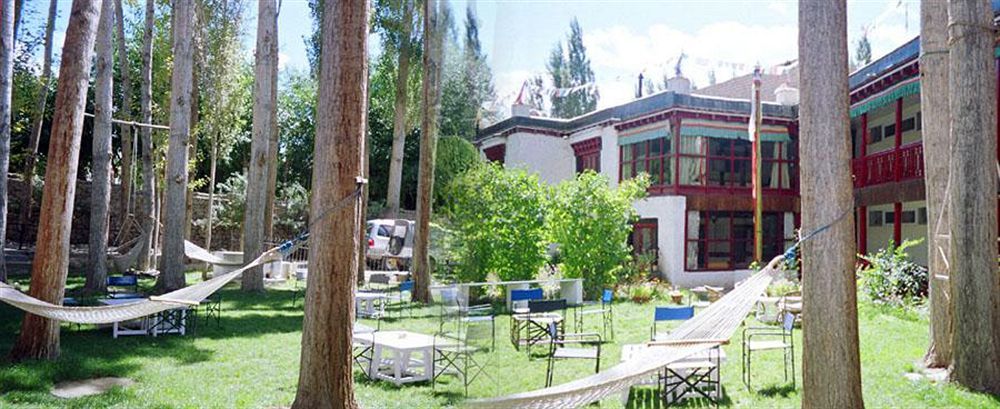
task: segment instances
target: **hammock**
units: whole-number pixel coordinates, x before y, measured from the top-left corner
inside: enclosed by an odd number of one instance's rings
[[[600,373],[553,387],[495,398],[469,401],[468,406],[476,408],[524,408],[539,409],[580,407],[620,392],[656,373],[669,364],[726,342],[731,338],[772,280],[776,265],[783,257],[778,256],[759,272],[745,280],[732,291],[721,298],[693,318],[686,321],[665,337],[664,341],[653,342],[649,345],[663,344],[645,350],[632,359]]]
[[[0,282],[0,300],[29,313],[55,320],[81,324],[106,324],[132,320],[173,309],[197,305],[203,300],[249,269],[273,261],[280,260],[282,256],[289,254],[299,245],[304,243],[304,235],[295,240],[287,242],[278,247],[267,251],[250,263],[234,271],[219,275],[209,280],[165,294],[120,305],[85,307],[68,307],[45,302],[22,293],[6,283]]]
[[[214,265],[231,266],[238,266],[243,264],[242,260],[238,261],[232,261],[224,259],[213,254],[209,251],[189,241],[185,240],[184,243],[185,255],[189,258]]]

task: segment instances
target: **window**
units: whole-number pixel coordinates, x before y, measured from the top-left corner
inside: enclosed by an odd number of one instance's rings
[[[666,137],[658,138],[621,146],[620,176],[621,180],[633,178],[644,172],[650,175],[651,186],[673,185],[673,162],[670,157],[671,153],[670,139]]]
[[[752,212],[709,211],[705,212],[689,211],[686,229],[686,270],[724,270],[745,268],[753,261],[754,249],[753,216]],[[767,212],[763,215],[763,246],[764,258],[767,259],[781,253],[784,247],[784,214]]]
[[[926,225],[928,221],[927,214],[927,208],[925,207],[921,207],[917,209],[917,218],[918,224],[922,225]]]
[[[916,222],[916,212],[912,210],[908,210],[910,211],[903,211],[901,214],[901,223],[908,224],[912,224]]]
[[[487,160],[491,162],[495,162],[503,164],[505,160],[505,145],[501,144],[502,145],[497,145],[484,149],[483,152]]]
[[[888,212],[884,212],[884,223],[887,224],[894,224],[895,222],[895,216],[894,211],[886,211]]]
[[[882,141],[882,127],[877,126],[869,129],[869,144],[873,144]]]
[[[891,124],[893,125],[886,125],[884,128],[884,138],[888,138],[895,135],[895,124]]]
[[[906,132],[911,131],[915,129],[915,119],[916,118],[913,117],[903,120],[901,126],[902,132]]]
[[[868,218],[868,226],[872,227],[883,226],[883,212],[879,211],[869,211]]]
[[[683,137],[681,141],[680,160],[680,184],[688,186],[701,186],[735,188],[752,188],[752,144],[749,140],[696,137]],[[764,189],[794,189],[797,185],[796,159],[797,145],[793,142],[779,142],[761,141],[762,172],[761,178]]]
[[[601,139],[596,137],[590,139],[575,143],[571,145],[574,151],[576,159],[576,172],[581,173],[587,169],[600,173],[600,166]]]
[[[631,247],[634,255],[645,254],[651,254],[655,261],[658,257],[658,244],[657,219],[642,219],[634,224],[632,233],[629,237],[629,244]]]

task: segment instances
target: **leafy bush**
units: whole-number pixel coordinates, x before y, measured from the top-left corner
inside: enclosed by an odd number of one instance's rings
[[[233,228],[242,230],[246,200],[247,181],[245,173],[235,173],[224,182],[219,184],[218,188],[224,200],[220,200],[219,204],[214,209],[217,213],[215,217],[219,226],[225,228]]]
[[[561,267],[566,278],[584,278],[584,291],[589,298],[599,296],[602,290],[617,283],[618,277],[614,274],[618,267],[629,261],[631,252],[627,243],[632,223],[638,218],[632,202],[644,197],[649,184],[648,175],[624,181],[615,189],[611,188],[606,177],[589,170],[574,178],[558,184],[549,203],[546,221],[550,240],[557,244],[562,261]]]
[[[452,196],[450,191],[451,187],[451,182],[477,164],[480,160],[480,156],[474,145],[462,138],[453,136],[439,138],[437,145],[434,174],[434,192],[436,208],[447,210],[447,202]]]
[[[545,205],[547,199],[546,190],[539,181],[538,176],[519,169],[505,169],[497,164],[478,164],[454,180],[449,188],[452,198],[450,216],[458,247],[458,260],[460,264],[457,274],[460,281],[482,281],[492,273],[500,280],[520,280],[534,278],[545,261],[544,227]]]
[[[867,262],[867,266],[859,267],[858,274],[862,288],[866,295],[877,303],[884,303],[896,305],[905,305],[919,300],[927,296],[928,286],[928,274],[927,269],[910,261],[906,249],[923,241],[919,240],[907,240],[897,247],[892,241],[884,248],[873,254],[859,256]]]
[[[309,193],[306,188],[294,181],[284,184],[278,190],[277,205],[284,207],[284,211],[275,211],[275,225],[286,232],[295,233],[303,231],[306,227],[308,223],[309,199]]]

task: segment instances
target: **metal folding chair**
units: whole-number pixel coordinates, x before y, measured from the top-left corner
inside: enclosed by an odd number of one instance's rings
[[[654,311],[654,317],[653,324],[651,328],[651,335],[650,339],[654,341],[657,340],[657,322],[670,321],[686,320],[694,317],[694,306],[668,306],[666,307],[656,307]]]
[[[571,334],[561,333],[557,322],[548,322],[547,332],[550,340],[546,378],[546,387],[552,386],[554,371],[554,363],[556,360],[571,359],[583,359],[595,361],[595,373],[599,373],[600,367],[601,348],[602,340],[601,335],[597,333],[577,333]],[[581,345],[579,346],[592,345],[588,348],[582,347],[567,347],[567,345]]]
[[[751,358],[753,353],[772,350],[783,350],[784,380],[788,382],[789,368],[791,369],[791,378],[793,389],[795,385],[794,339],[793,335],[795,315],[786,311],[783,316],[782,325],[778,327],[748,327],[744,329],[742,343],[742,369],[743,381],[749,392],[751,388]],[[759,338],[768,338],[763,341]]]
[[[614,339],[613,314],[613,291],[609,289],[605,289],[600,300],[600,308],[582,309],[576,309],[574,314],[575,320],[575,331],[580,332],[583,330],[585,317],[591,315],[600,315],[602,319],[602,338],[607,339]],[[607,337],[610,329],[611,336]]]

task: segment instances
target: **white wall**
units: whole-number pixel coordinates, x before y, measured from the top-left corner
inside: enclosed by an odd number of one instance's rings
[[[656,196],[637,201],[634,205],[641,218],[648,219],[657,218],[657,241],[659,248],[659,266],[662,277],[667,279],[672,283],[677,284],[678,279],[683,280],[684,272],[684,244],[686,197],[680,196]]]
[[[512,168],[517,167],[524,168],[531,172],[537,173],[542,181],[551,184],[555,184],[563,180],[571,178],[575,175],[575,157],[569,142],[563,138],[553,136],[518,132],[507,137],[505,166]]]

